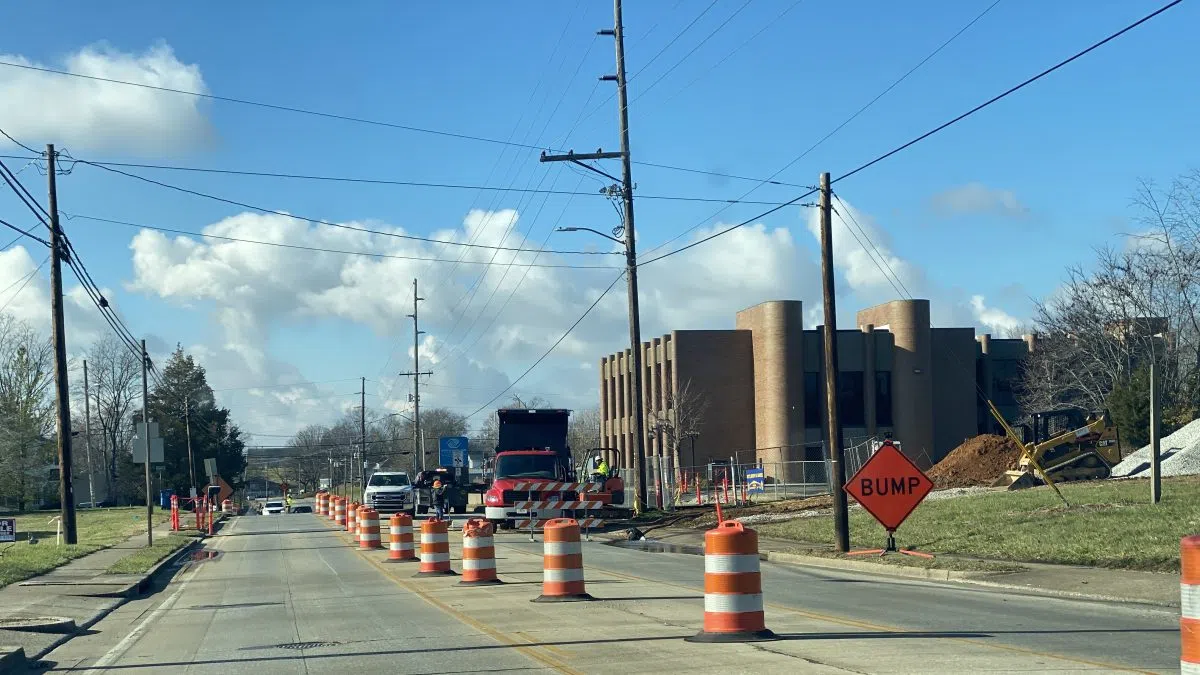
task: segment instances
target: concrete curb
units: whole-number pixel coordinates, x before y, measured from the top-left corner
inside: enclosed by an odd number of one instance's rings
[[[1009,572],[969,571],[906,567],[863,561],[821,557],[772,551],[765,552],[766,561],[777,563],[875,573],[892,576],[942,581],[963,581],[977,579]]]
[[[160,572],[176,562],[203,541],[198,539],[182,547],[156,564],[145,573],[140,581],[136,583],[137,593],[132,593],[116,598],[117,602],[99,610],[82,622],[77,622],[77,631],[63,635],[38,652],[24,659],[19,668],[32,667],[45,656],[80,633],[86,631],[131,599],[140,596]],[[0,663],[0,675],[7,672],[25,672],[22,670],[5,671]]]
[[[1083,600],[1101,602],[1142,605],[1151,607],[1179,609],[1181,603],[1177,601],[1160,601],[1151,599],[1078,592],[1016,584],[1010,584],[982,579],[968,579],[956,580],[963,584],[968,584],[997,589],[1009,590],[1028,595],[1049,596],[1066,599]]]

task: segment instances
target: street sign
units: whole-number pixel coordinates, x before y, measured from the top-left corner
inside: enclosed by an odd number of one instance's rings
[[[932,489],[933,482],[890,441],[885,441],[878,450],[844,486],[844,490],[857,501],[882,525],[889,531],[895,531]]]
[[[205,472],[210,478],[210,479],[218,474],[217,463],[215,458],[205,458],[204,461]]]
[[[233,495],[233,490],[219,475],[213,476],[213,484],[220,487],[220,489],[216,498],[216,503],[219,504]]]
[[[16,535],[15,518],[0,518],[0,542],[16,542]]]
[[[750,494],[761,494],[765,492],[765,473],[763,468],[750,468],[745,470],[745,478],[747,486],[747,492]]]
[[[439,465],[449,467],[463,467],[469,446],[469,441],[467,437],[441,437],[439,440]]]
[[[150,462],[153,464],[160,464],[164,462],[164,447],[162,437],[150,436]],[[132,463],[146,463],[145,451],[144,436],[136,436],[133,440],[131,448]],[[152,423],[152,431],[157,428],[157,423]]]

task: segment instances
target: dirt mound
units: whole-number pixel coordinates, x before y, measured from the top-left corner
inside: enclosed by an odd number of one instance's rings
[[[1016,468],[1022,451],[1022,447],[1006,436],[985,434],[969,439],[953,450],[927,473],[937,488],[965,487],[990,484],[1004,472]]]

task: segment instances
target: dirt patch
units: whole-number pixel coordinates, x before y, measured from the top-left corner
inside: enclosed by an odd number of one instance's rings
[[[1018,444],[1006,436],[984,434],[968,440],[953,450],[927,473],[937,488],[965,487],[990,484],[1007,470],[1016,469],[1022,450]]]

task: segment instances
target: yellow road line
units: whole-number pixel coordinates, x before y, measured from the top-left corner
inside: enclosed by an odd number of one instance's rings
[[[1115,670],[1146,675],[1155,675],[1154,671],[1147,671],[1120,665],[1043,652],[1026,648],[987,642],[976,639],[961,637],[952,637],[947,639],[966,644],[1048,658]],[[866,622],[853,619],[793,608],[789,606],[771,602],[763,602],[766,606],[813,619],[863,629],[888,632],[913,633],[929,632]],[[585,569],[593,569],[614,576],[625,579],[669,586],[702,593],[702,588],[642,577],[586,564]],[[543,553],[535,553],[508,545],[501,545],[516,552],[531,556],[541,557]]]
[[[471,617],[443,602],[418,585],[401,579],[392,574],[393,571],[359,549],[363,558],[400,587],[416,595],[434,607],[500,642],[514,646],[517,651],[558,671],[567,675],[584,675],[581,671],[576,670],[552,656],[541,652],[549,646],[534,647],[529,641],[523,642],[502,631]]]

